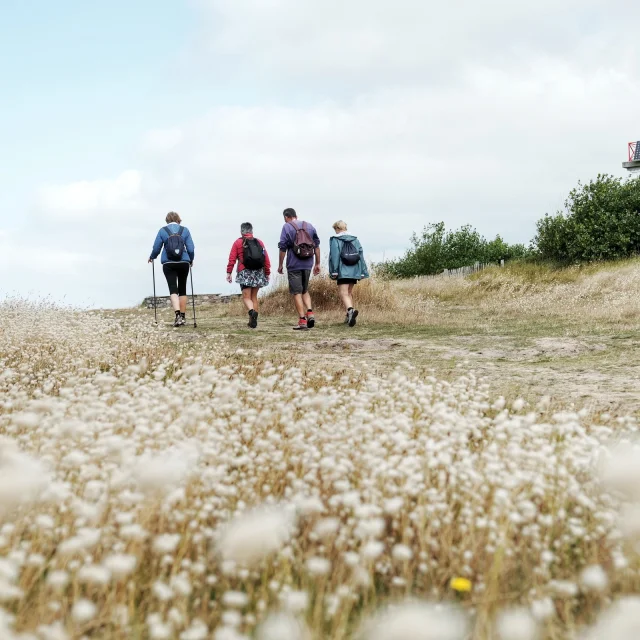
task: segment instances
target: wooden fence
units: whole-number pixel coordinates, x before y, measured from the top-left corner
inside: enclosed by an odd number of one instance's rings
[[[431,279],[451,277],[465,277],[481,271],[489,267],[504,267],[504,260],[502,260],[498,263],[483,263],[477,262],[473,265],[461,267],[456,269],[446,269],[442,272],[437,274],[416,277],[420,279]]]

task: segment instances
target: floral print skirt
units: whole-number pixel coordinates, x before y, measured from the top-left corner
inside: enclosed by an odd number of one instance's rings
[[[236,283],[244,287],[249,287],[253,288],[256,287],[260,288],[268,285],[269,281],[265,274],[264,269],[252,270],[246,268],[236,274]]]

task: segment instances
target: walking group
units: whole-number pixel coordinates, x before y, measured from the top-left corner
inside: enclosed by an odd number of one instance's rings
[[[314,226],[308,222],[299,220],[295,210],[288,208],[283,211],[284,222],[278,244],[279,249],[278,274],[284,274],[285,260],[289,288],[298,316],[298,323],[292,328],[303,331],[313,329],[316,321],[308,285],[312,275],[320,274],[320,239]],[[161,253],[161,261],[169,289],[171,302],[175,315],[174,328],[186,325],[187,281],[195,256],[194,243],[189,229],[183,226],[179,214],[170,211],[165,218],[166,225],[158,231],[149,260],[151,264]],[[235,282],[241,286],[242,298],[249,317],[248,326],[254,330],[258,325],[259,311],[258,290],[268,285],[271,274],[271,262],[264,242],[254,236],[252,223],[241,223],[241,236],[232,244],[226,271],[227,282],[232,283],[233,267],[237,268]],[[329,246],[329,275],[337,284],[340,297],[345,307],[345,323],[352,327],[356,324],[358,312],[353,303],[353,288],[362,279],[369,277],[362,246],[357,237],[347,232],[347,224],[341,220],[334,223]]]

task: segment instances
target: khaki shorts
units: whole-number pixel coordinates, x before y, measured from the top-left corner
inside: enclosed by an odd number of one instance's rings
[[[307,293],[308,289],[311,272],[311,270],[296,270],[296,271],[287,271],[289,286],[289,290],[292,295],[303,294]]]

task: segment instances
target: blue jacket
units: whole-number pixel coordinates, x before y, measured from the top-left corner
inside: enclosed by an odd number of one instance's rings
[[[367,266],[365,261],[361,244],[357,237],[346,233],[337,236],[335,235],[330,238],[329,270],[330,276],[334,279],[354,279],[359,280],[370,277]],[[349,241],[353,243],[360,255],[360,261],[355,265],[348,265],[344,264],[340,257],[343,241]]]
[[[165,244],[169,236],[164,226],[158,231],[150,257],[154,261],[162,249],[161,264],[169,262],[166,252]],[[189,230],[183,226],[182,236],[185,242],[186,249],[181,258],[180,262],[193,262],[194,258],[194,244]],[[174,223],[167,225],[171,231],[176,233],[181,225]]]

